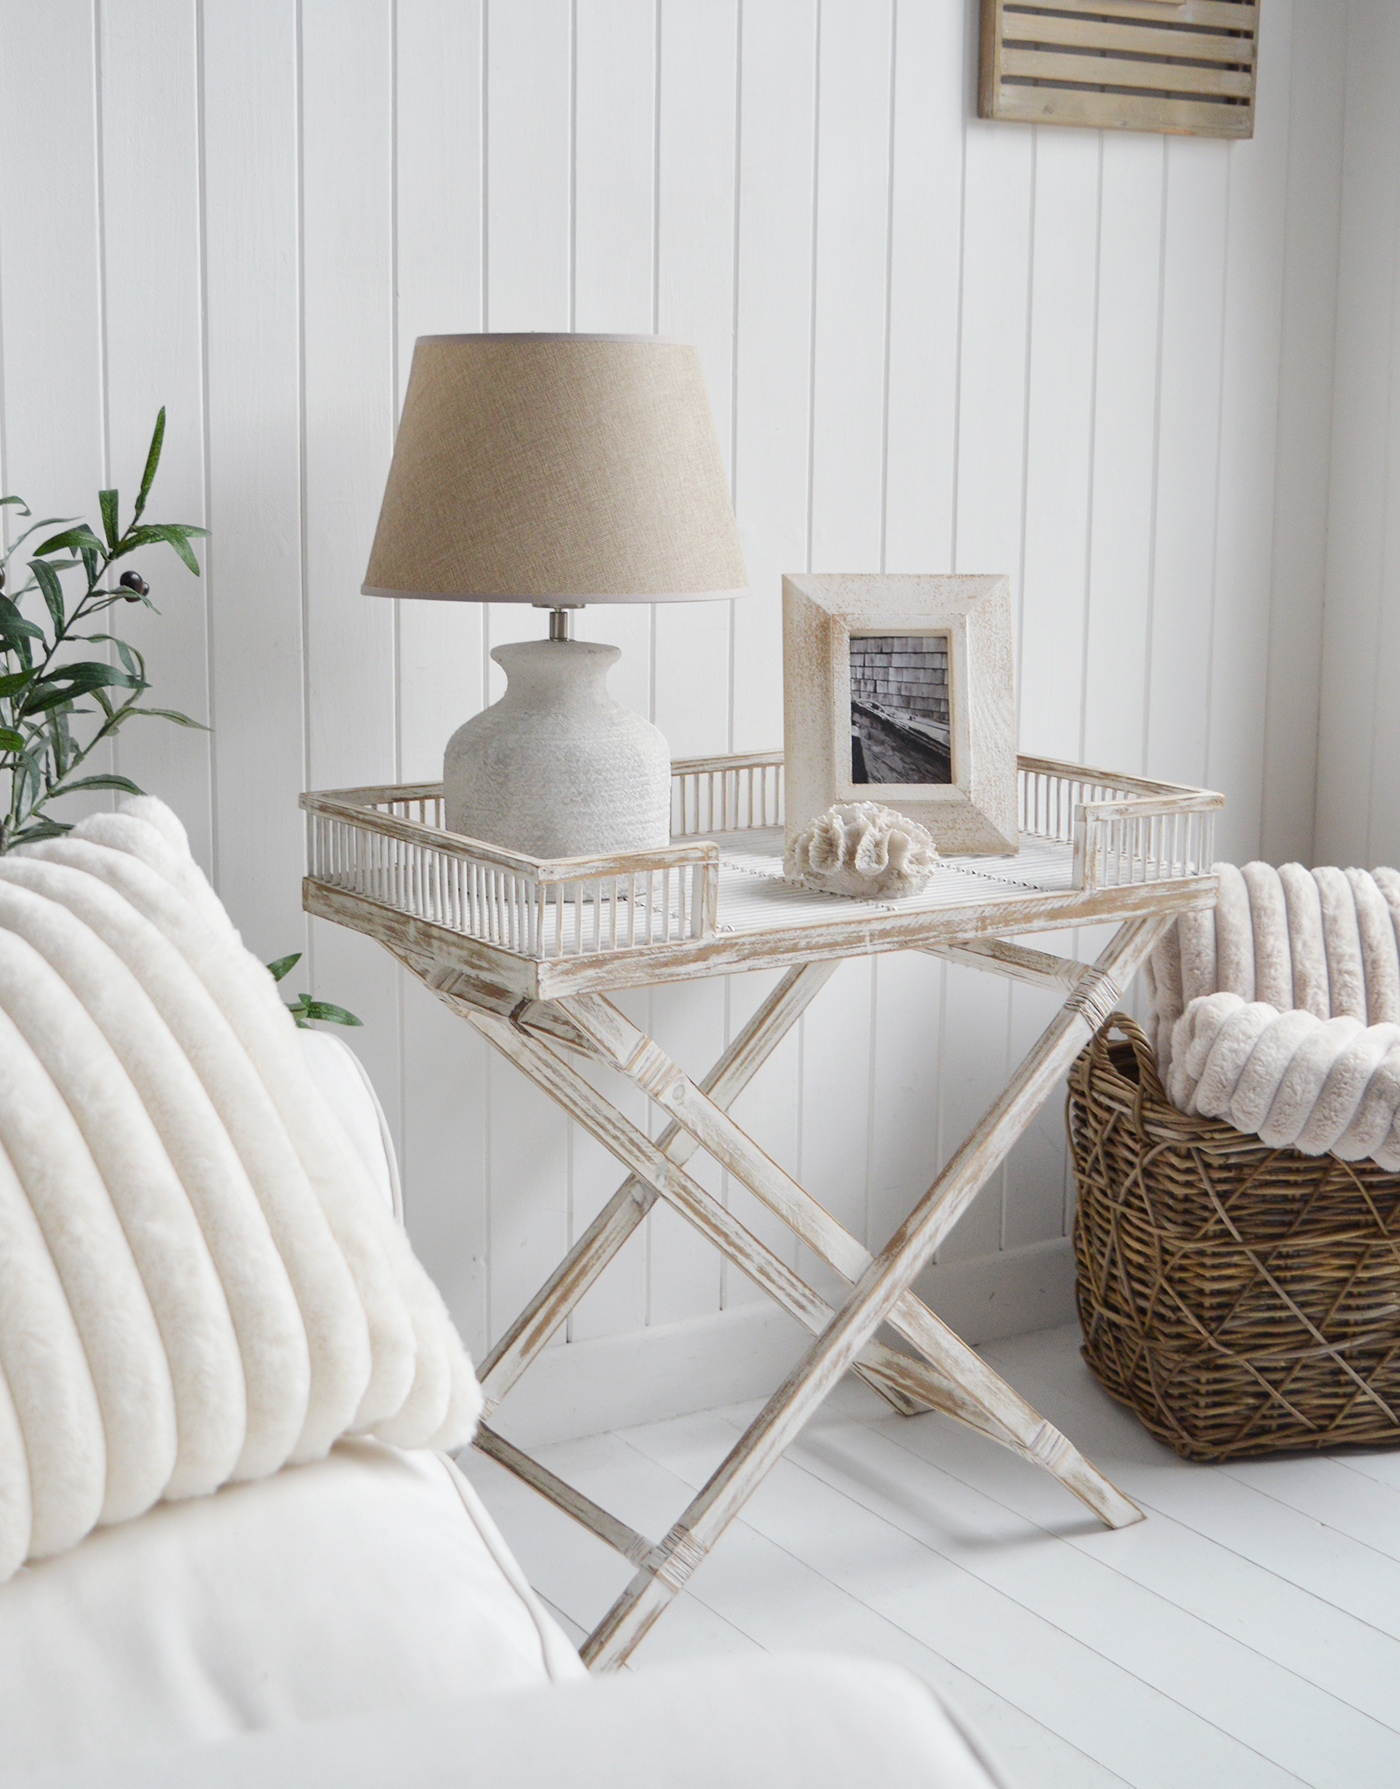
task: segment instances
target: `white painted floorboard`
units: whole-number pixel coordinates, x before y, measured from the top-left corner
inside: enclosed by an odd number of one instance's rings
[[[1301,1783],[1324,1789],[1393,1789],[1400,1781],[1400,1452],[1252,1461],[1215,1469],[1182,1463],[1101,1392],[1083,1367],[1072,1327],[988,1346],[986,1355],[1149,1513],[1146,1523],[1107,1533],[1049,1477],[942,1416],[903,1420],[853,1380],[844,1385],[777,1468],[634,1658],[634,1669],[750,1648],[844,1651],[893,1659],[920,1674],[963,1710],[1001,1761],[1012,1789],[1174,1789],[1186,1782],[1237,1789]],[[644,1533],[663,1534],[756,1408],[744,1405],[557,1446],[540,1456],[566,1478]],[[472,1452],[463,1461],[534,1584],[575,1640],[595,1623],[631,1574],[628,1565],[489,1460]]]

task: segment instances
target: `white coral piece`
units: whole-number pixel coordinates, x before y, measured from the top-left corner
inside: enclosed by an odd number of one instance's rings
[[[897,898],[922,892],[939,857],[932,837],[924,827],[889,808],[874,802],[837,803],[808,824],[785,853],[784,876],[789,880],[823,892],[870,898]]]

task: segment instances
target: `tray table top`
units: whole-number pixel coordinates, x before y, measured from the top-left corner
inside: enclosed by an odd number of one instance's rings
[[[1022,826],[1018,855],[944,858],[922,893],[896,900],[868,900],[807,889],[784,880],[781,755],[680,762],[673,767],[675,838],[661,852],[542,862],[443,830],[440,785],[385,786],[302,796],[310,831],[310,872],[303,886],[307,910],[376,937],[434,985],[453,982],[469,997],[507,1009],[514,1002],[887,950],[922,948],[1214,905],[1212,829],[1218,794],[1029,758],[1020,759]]]
[[[840,919],[867,920],[886,914],[930,913],[1015,898],[1030,893],[1070,893],[1073,889],[1074,852],[1072,843],[1022,835],[1019,855],[999,857],[977,856],[941,858],[922,893],[888,900],[838,895],[795,885],[783,875],[784,834],[781,826],[711,835],[720,849],[716,932],[740,933]]]

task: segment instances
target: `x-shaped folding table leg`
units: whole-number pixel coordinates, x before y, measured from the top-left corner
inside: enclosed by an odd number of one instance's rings
[[[659,1198],[663,1198],[811,1331],[814,1339],[802,1358],[662,1541],[653,1545],[484,1425],[477,1443],[635,1563],[638,1573],[582,1649],[594,1670],[616,1669],[631,1652],[844,1373],[855,1369],[904,1413],[930,1408],[945,1411],[1049,1471],[1112,1528],[1140,1520],[1142,1513],[908,1289],[1023,1131],[1081,1047],[1116,1003],[1170,920],[1156,917],[1124,923],[1093,966],[1072,965],[993,941],[967,947],[987,968],[1044,963],[1031,977],[1069,983],[1068,997],[1004,1090],[876,1258],[729,1118],[728,1107],[834,970],[833,962],[793,969],[701,1084],[695,1082],[601,995],[522,1003],[509,1017],[442,996],[628,1167],[629,1177],[482,1365],[487,1411],[493,1409]],[[702,1146],[848,1281],[853,1289],[837,1311],[688,1174],[683,1164]],[[673,1123],[654,1143],[559,1053],[560,1043],[616,1069],[668,1111]],[[875,1341],[875,1331],[887,1321],[917,1352],[909,1356]]]

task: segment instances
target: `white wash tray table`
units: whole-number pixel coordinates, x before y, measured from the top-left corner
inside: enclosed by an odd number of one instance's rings
[[[1019,759],[1021,848],[1017,857],[944,859],[923,894],[893,903],[826,896],[782,882],[782,754],[680,761],[673,766],[673,843],[663,851],[593,859],[538,861],[443,830],[440,784],[308,793],[310,872],[303,885],[306,910],[374,936],[617,1157],[628,1177],[481,1365],[486,1412],[492,1412],[658,1200],[665,1200],[812,1333],[809,1349],[662,1541],[652,1543],[483,1424],[476,1444],[629,1558],[637,1573],[581,1650],[595,1670],[621,1665],[846,1370],[857,1372],[903,1413],[940,1409],[1046,1469],[1112,1528],[1140,1520],[1141,1512],[909,1290],[1179,912],[1214,905],[1213,826],[1220,795],[1033,758]],[[876,1258],[729,1117],[729,1107],[845,957],[910,948],[1065,993],[1064,1003],[1000,1094]],[[617,989],[774,966],[788,973],[702,1081],[692,1080],[605,996]],[[698,1147],[707,1151],[851,1284],[844,1303],[833,1307],[684,1170]],[[587,1079],[572,1057],[603,1063],[666,1110],[670,1125],[655,1142]],[[1014,934],[1117,921],[1115,935],[1092,966],[1011,943]],[[900,1333],[908,1354],[876,1340],[883,1323]]]

